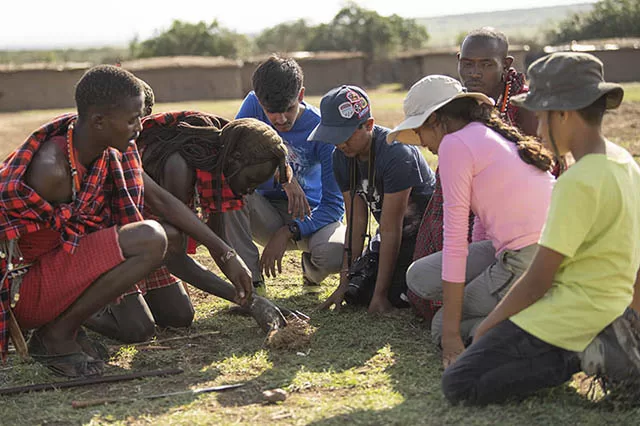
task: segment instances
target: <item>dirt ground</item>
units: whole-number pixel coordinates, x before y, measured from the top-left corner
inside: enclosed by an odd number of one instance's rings
[[[40,110],[36,111],[9,113],[0,113],[0,158],[4,158],[34,130],[55,116],[66,111],[60,110]],[[640,102],[626,102],[619,109],[608,114],[605,119],[604,134],[615,142],[625,146],[635,156],[640,156],[640,135],[639,131],[640,121]],[[399,97],[398,102],[392,102],[399,106],[397,110],[392,111],[387,108],[379,108],[376,116],[378,123],[387,126],[392,126],[398,123],[402,118],[402,113],[400,109],[402,98]]]

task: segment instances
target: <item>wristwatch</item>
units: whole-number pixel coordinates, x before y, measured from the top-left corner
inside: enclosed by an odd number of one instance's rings
[[[292,235],[292,239],[295,241],[299,241],[301,238],[301,234],[298,222],[292,221],[287,226]]]

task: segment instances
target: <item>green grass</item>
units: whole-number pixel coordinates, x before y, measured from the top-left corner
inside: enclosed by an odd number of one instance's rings
[[[625,102],[640,102],[640,82],[634,83],[627,83],[623,84],[625,92],[624,99]]]
[[[441,363],[438,350],[430,343],[428,329],[407,310],[388,317],[373,317],[360,310],[348,309],[342,312],[313,312],[314,307],[330,293],[337,282],[332,277],[322,286],[320,294],[304,294],[300,283],[299,254],[294,252],[285,257],[286,273],[276,280],[268,281],[268,293],[284,305],[297,307],[311,315],[311,322],[317,329],[308,348],[297,351],[271,350],[263,346],[264,336],[251,319],[230,314],[228,303],[194,291],[198,316],[191,330],[165,332],[160,338],[180,334],[218,331],[219,334],[165,344],[169,350],[138,350],[127,346],[115,353],[106,374],[113,374],[180,366],[185,372],[181,375],[57,391],[4,397],[0,409],[1,424],[159,424],[163,425],[222,424],[410,425],[415,424],[436,425],[459,424],[471,425],[518,424],[556,425],[561,424],[635,424],[640,410],[611,412],[592,404],[568,385],[540,393],[523,402],[483,408],[451,407],[444,399],[440,391]],[[2,386],[44,382],[59,380],[49,375],[45,369],[35,364],[22,365],[11,355],[9,361],[10,370],[2,371]],[[245,388],[225,393],[182,396],[153,400],[140,400],[139,396],[235,382],[246,382]],[[128,398],[128,402],[81,409],[71,409],[71,401],[113,396]],[[289,395],[286,401],[271,405],[262,402],[261,391],[275,388],[285,389]],[[202,250],[197,258],[207,265],[211,264]]]
[[[215,424],[412,425],[554,425],[569,424],[600,425],[604,424],[635,425],[640,417],[640,410],[611,411],[588,400],[576,390],[577,382],[539,393],[522,402],[483,408],[452,407],[445,401],[440,389],[442,370],[439,352],[430,342],[428,328],[408,310],[384,317],[370,316],[361,310],[347,309],[340,312],[317,312],[313,309],[330,294],[337,284],[336,276],[327,278],[316,295],[303,292],[298,252],[290,252],[284,259],[284,274],[267,282],[269,296],[288,307],[295,307],[309,314],[316,330],[308,347],[295,351],[269,349],[264,345],[265,337],[252,319],[231,314],[228,303],[192,289],[192,295],[196,308],[196,318],[190,330],[169,330],[160,332],[159,339],[197,333],[216,333],[201,337],[165,343],[162,350],[137,349],[130,346],[115,347],[106,375],[178,367],[185,371],[180,375],[56,391],[3,397],[0,406],[0,425],[134,424],[185,425]],[[0,366],[0,388],[59,380],[38,364],[21,364],[15,354],[10,354],[7,364]],[[391,109],[394,104],[400,111],[404,93],[384,90],[371,92],[374,112],[381,123],[389,126],[402,113]],[[225,393],[214,393],[149,400],[139,399],[144,395],[185,390],[235,382],[246,382],[243,388]],[[158,110],[199,109],[231,117],[239,105],[239,101],[201,102],[158,105]],[[73,410],[71,401],[115,396],[125,398],[128,402]],[[274,388],[283,388],[290,394],[285,402],[266,405],[260,392]],[[201,249],[196,258],[207,267],[214,266]],[[638,96],[640,85],[629,85],[628,95]],[[308,99],[314,106],[319,104],[318,97]],[[104,341],[113,346],[118,342]]]

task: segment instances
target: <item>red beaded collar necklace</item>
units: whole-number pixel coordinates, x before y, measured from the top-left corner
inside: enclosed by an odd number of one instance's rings
[[[76,164],[75,150],[73,146],[73,137],[74,123],[71,123],[68,128],[67,133],[67,137],[68,159],[69,164],[72,178],[72,200],[75,202],[77,194],[80,190],[81,184],[80,178]]]

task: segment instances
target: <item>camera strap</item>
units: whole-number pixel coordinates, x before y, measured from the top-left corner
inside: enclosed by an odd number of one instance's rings
[[[345,249],[347,257],[347,265],[349,269],[352,264],[353,257],[352,256],[352,238],[353,230],[352,230],[354,210],[354,201],[356,194],[357,170],[357,161],[355,157],[349,159],[349,171],[350,181],[349,185],[350,199],[350,208],[348,222],[348,228],[347,243]]]
[[[357,156],[349,159],[349,171],[350,181],[349,186],[350,198],[350,209],[348,223],[347,243],[345,249],[347,256],[347,262],[349,269],[353,263],[352,241],[353,231],[352,227],[354,214],[354,203],[357,192],[358,179],[359,175],[358,170]],[[373,199],[375,188],[375,179],[376,175],[375,164],[375,144],[372,135],[369,153],[368,172],[368,183],[367,192],[365,195],[367,207],[367,222],[366,233],[362,236],[366,238],[363,247],[367,247],[371,240],[371,217],[372,215],[370,203]]]

